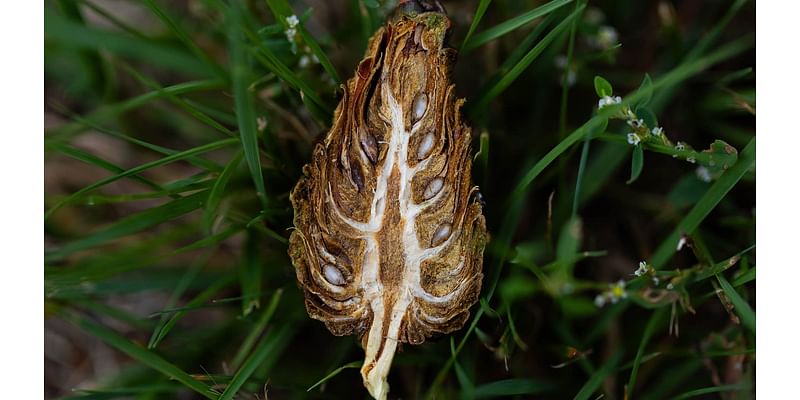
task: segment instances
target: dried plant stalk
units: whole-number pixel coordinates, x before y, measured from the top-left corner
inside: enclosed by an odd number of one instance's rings
[[[478,299],[482,277],[482,257],[487,235],[476,187],[471,185],[471,129],[461,121],[460,108],[465,100],[456,98],[450,76],[456,52],[443,44],[451,23],[440,6],[427,6],[414,0],[401,2],[395,15],[371,38],[365,57],[358,65],[355,76],[347,82],[332,128],[323,142],[316,145],[312,160],[290,196],[296,215],[289,250],[310,317],[323,321],[334,335],[359,335],[366,354],[361,372],[367,389],[376,399],[385,399],[389,390],[386,378],[399,343],[419,344],[435,334],[446,334],[461,328],[469,317],[469,308]]]

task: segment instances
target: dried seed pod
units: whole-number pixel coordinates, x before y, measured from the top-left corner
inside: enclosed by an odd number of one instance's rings
[[[450,75],[456,52],[443,44],[450,22],[440,8],[429,8],[414,0],[401,1],[396,15],[373,36],[354,77],[347,82],[329,134],[314,150],[313,158],[290,196],[296,215],[289,250],[310,317],[323,321],[334,335],[359,335],[366,354],[361,373],[371,396],[385,400],[388,390],[386,379],[398,343],[420,344],[433,335],[449,333],[463,326],[480,292],[483,249],[487,240],[484,217],[471,180],[470,128],[461,121],[460,110],[464,99],[456,99]]]

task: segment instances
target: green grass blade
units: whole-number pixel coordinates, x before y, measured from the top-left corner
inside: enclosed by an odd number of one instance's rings
[[[54,142],[45,143],[46,147],[59,152],[70,157],[88,164],[96,166],[114,173],[119,173],[124,171],[124,168],[79,149],[66,144]],[[158,191],[164,191],[165,189],[160,185],[148,179],[137,175],[130,176],[130,178]]]
[[[125,236],[133,234],[154,226],[174,219],[197,209],[201,207],[206,197],[206,192],[200,192],[189,196],[174,200],[164,205],[148,209],[124,218],[109,227],[72,242],[56,250],[45,255],[45,262],[49,263],[55,261],[61,260],[75,252],[91,248]]]
[[[250,59],[245,49],[244,23],[241,9],[239,4],[235,4],[229,10],[227,21],[229,32],[229,41],[231,50],[232,80],[236,114],[245,158],[251,173],[259,200],[263,208],[268,208],[268,202],[261,165],[258,144],[258,131],[256,125],[256,117],[252,94],[249,88],[251,82]]]
[[[682,234],[691,234],[750,168],[755,164],[756,150],[756,142],[754,137],[747,146],[740,152],[738,161],[723,174],[708,190],[683,219],[669,236],[662,243],[651,258],[651,264],[656,268],[663,266],[676,249],[677,244]]]
[[[363,362],[362,360],[358,360],[346,364],[339,367],[334,370],[323,378],[307,389],[307,393],[319,386],[331,379],[346,369],[359,368],[362,366]]]
[[[86,122],[99,123],[105,120],[113,118],[125,112],[133,110],[168,95],[178,95],[221,88],[224,82],[220,80],[201,80],[185,82],[166,87],[159,91],[153,91],[116,103],[104,106],[93,112],[82,120],[65,124],[48,132],[49,138],[67,139],[84,131],[91,126]]]
[[[224,392],[220,395],[218,400],[232,400],[236,394],[267,357],[282,349],[288,341],[293,328],[289,323],[283,323],[276,330],[268,334],[261,342],[236,373]]]
[[[748,384],[732,384],[730,385],[723,385],[693,390],[685,392],[672,398],[674,400],[679,400],[691,398],[706,394],[727,392],[732,391],[741,391],[751,389],[751,386]]]
[[[196,380],[179,368],[156,354],[134,343],[110,329],[89,320],[73,314],[62,313],[62,317],[66,320],[99,339],[143,364],[181,383],[188,388],[193,390],[204,397],[210,399],[217,399],[218,395],[215,391],[206,385]]]
[[[756,317],[755,313],[748,303],[741,296],[722,274],[717,274],[716,277],[726,295],[727,295],[734,307],[741,320],[742,326],[755,336],[756,330]]]
[[[476,11],[472,19],[472,22],[464,39],[460,48],[460,52],[465,53],[467,52],[465,50],[470,41],[470,39],[475,31],[492,0],[480,0]]]
[[[135,175],[146,170],[188,158],[195,155],[205,153],[238,143],[238,139],[224,139],[174,154],[133,168],[113,176],[98,181],[75,192],[71,195],[57,203],[45,213],[45,219],[49,218],[54,212],[84,194],[128,176]]]
[[[278,289],[273,295],[267,308],[263,313],[254,327],[242,343],[230,364],[233,369],[238,369],[247,356],[252,350],[259,336],[261,336],[275,312],[279,304],[283,293],[283,289]]]
[[[243,151],[239,151],[231,160],[214,182],[213,186],[209,192],[203,213],[203,224],[207,232],[212,232],[213,228],[216,211],[220,203],[226,187],[236,169],[241,163],[243,155]]]
[[[176,22],[152,0],[144,0],[144,5],[164,23],[186,47],[212,71],[220,77],[226,80],[227,76],[226,71],[218,64],[211,59],[191,38],[189,34],[185,32],[181,26]]]
[[[260,298],[263,266],[261,264],[261,260],[259,251],[262,237],[253,230],[249,230],[247,238],[245,241],[243,253],[238,266],[238,270],[239,282],[242,294],[242,315],[247,316],[256,308],[260,307]]]
[[[627,398],[634,398],[633,395],[638,373],[646,347],[656,330],[661,323],[667,309],[666,306],[654,311],[645,328],[641,338],[637,352],[633,362],[632,369],[627,386]]]
[[[506,74],[497,82],[493,86],[482,92],[483,94],[476,99],[474,109],[480,109],[485,108],[491,101],[511,85],[546,48],[562,33],[571,26],[571,22],[581,11],[585,7],[581,6],[572,13],[559,24],[555,27],[538,43]]]
[[[475,35],[472,40],[466,43],[463,47],[463,51],[467,52],[486,43],[496,39],[525,25],[540,17],[544,16],[573,1],[574,0],[553,0],[534,9],[506,21]]]
[[[601,385],[605,379],[615,371],[622,356],[622,351],[617,351],[597,370],[592,374],[590,378],[579,391],[575,396],[573,400],[588,400],[592,395]]]
[[[484,384],[476,387],[474,393],[474,399],[492,398],[496,398],[504,396],[541,394],[543,393],[552,392],[555,387],[551,384],[530,379],[506,379]]]
[[[217,293],[234,282],[233,277],[227,275],[224,279],[220,279],[197,295],[184,306],[177,309],[169,309],[175,313],[167,318],[163,318],[154,330],[149,343],[148,347],[152,349],[156,348],[167,335],[174,327],[177,322],[190,310],[197,308],[206,303]]]
[[[70,20],[54,11],[49,7],[45,7],[44,13],[45,23],[45,33],[48,41],[58,42],[71,47],[82,49],[104,49],[116,54],[133,58],[148,63],[158,65],[194,76],[209,76],[214,75],[214,71],[202,64],[198,65],[197,58],[181,50],[115,32],[91,28]]]

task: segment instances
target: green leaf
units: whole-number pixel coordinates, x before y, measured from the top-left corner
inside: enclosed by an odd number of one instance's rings
[[[605,97],[613,95],[613,90],[611,84],[604,78],[600,76],[594,76],[594,86],[596,94],[600,97]]]
[[[216,400],[219,395],[211,388],[193,378],[188,374],[173,364],[170,363],[156,354],[134,343],[110,329],[74,314],[60,313],[63,318],[78,327],[138,361],[148,367],[160,372],[170,378],[181,383],[188,388],[193,390],[206,398]]]
[[[648,105],[652,97],[653,93],[653,85],[652,80],[649,74],[645,74],[642,82],[637,92],[638,93],[642,93],[642,97],[637,104],[637,108],[644,107]],[[657,126],[654,124],[652,125],[648,124],[651,128]]]
[[[657,118],[653,112],[653,111],[646,107],[642,106],[636,106],[635,112],[638,117],[643,120],[647,127],[651,129],[658,126]]]
[[[560,283],[565,283],[569,281],[572,276],[573,265],[576,258],[575,256],[580,248],[583,237],[583,228],[582,223],[579,217],[575,217],[566,222],[561,231],[556,249],[556,259],[558,263],[558,267]]]
[[[716,277],[726,295],[727,295],[734,307],[741,320],[742,326],[755,336],[756,333],[756,318],[755,313],[748,303],[741,296],[722,274],[717,274]]]
[[[630,179],[625,184],[630,184],[634,182],[640,175],[643,169],[643,155],[644,153],[642,145],[635,145],[632,152],[631,165],[631,175]]]
[[[546,15],[573,1],[574,0],[553,0],[534,9],[517,16],[475,35],[471,41],[465,43],[462,47],[462,52],[466,53],[471,50],[513,31],[524,25],[528,24],[538,18]]]

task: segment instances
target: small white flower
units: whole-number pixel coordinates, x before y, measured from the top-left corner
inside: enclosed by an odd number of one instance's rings
[[[296,15],[292,15],[290,16],[285,18],[286,22],[290,28],[294,28],[299,24],[299,20],[297,16]]]
[[[711,182],[712,178],[710,171],[704,166],[699,166],[696,170],[696,176],[701,180],[705,182]]]
[[[301,56],[298,62],[299,67],[304,68],[308,66],[310,62],[310,58],[306,55],[302,55],[304,56]]]
[[[609,26],[601,26],[598,31],[597,38],[597,42],[600,48],[606,49],[610,47],[616,43],[618,39],[618,33],[613,27]]]
[[[663,132],[663,128],[661,127],[655,127],[651,130],[651,134],[655,136],[661,136]]]
[[[605,96],[599,100],[598,105],[598,109],[601,109],[606,106],[617,104],[621,103],[622,100],[620,96],[615,96],[613,97],[609,96]]]
[[[697,160],[693,157],[687,157],[686,160],[688,162],[694,164],[696,161]]]
[[[297,34],[297,30],[294,28],[288,28],[287,30],[286,28],[285,34],[286,36],[288,41],[294,43],[296,34]]]
[[[606,302],[606,298],[602,294],[598,294],[595,298],[594,300],[594,304],[599,308],[604,306]]]
[[[652,278],[652,281],[655,286],[658,286],[660,283],[660,281],[658,277],[654,275]]]
[[[676,143],[675,148],[676,151],[684,151],[686,148],[684,143],[679,141],[679,142]]]
[[[566,56],[562,54],[563,55],[557,55],[554,59],[554,63],[557,68],[561,69],[565,69],[567,65],[568,60]]]
[[[672,283],[668,283],[666,287],[667,290],[672,290],[674,289],[674,285]]]
[[[611,286],[610,291],[610,299],[613,304],[616,304],[620,299],[624,299],[628,297],[628,295],[625,289],[626,284],[624,280],[620,280],[615,284]]]
[[[648,271],[649,267],[646,261],[639,261],[639,266],[637,270],[635,270],[634,275],[638,277],[645,275]]]
[[[629,108],[627,108],[624,113],[625,118],[629,120],[637,119],[637,117],[635,113]]]
[[[628,133],[627,136],[627,142],[632,145],[636,146],[640,143],[641,139],[636,133]]]

